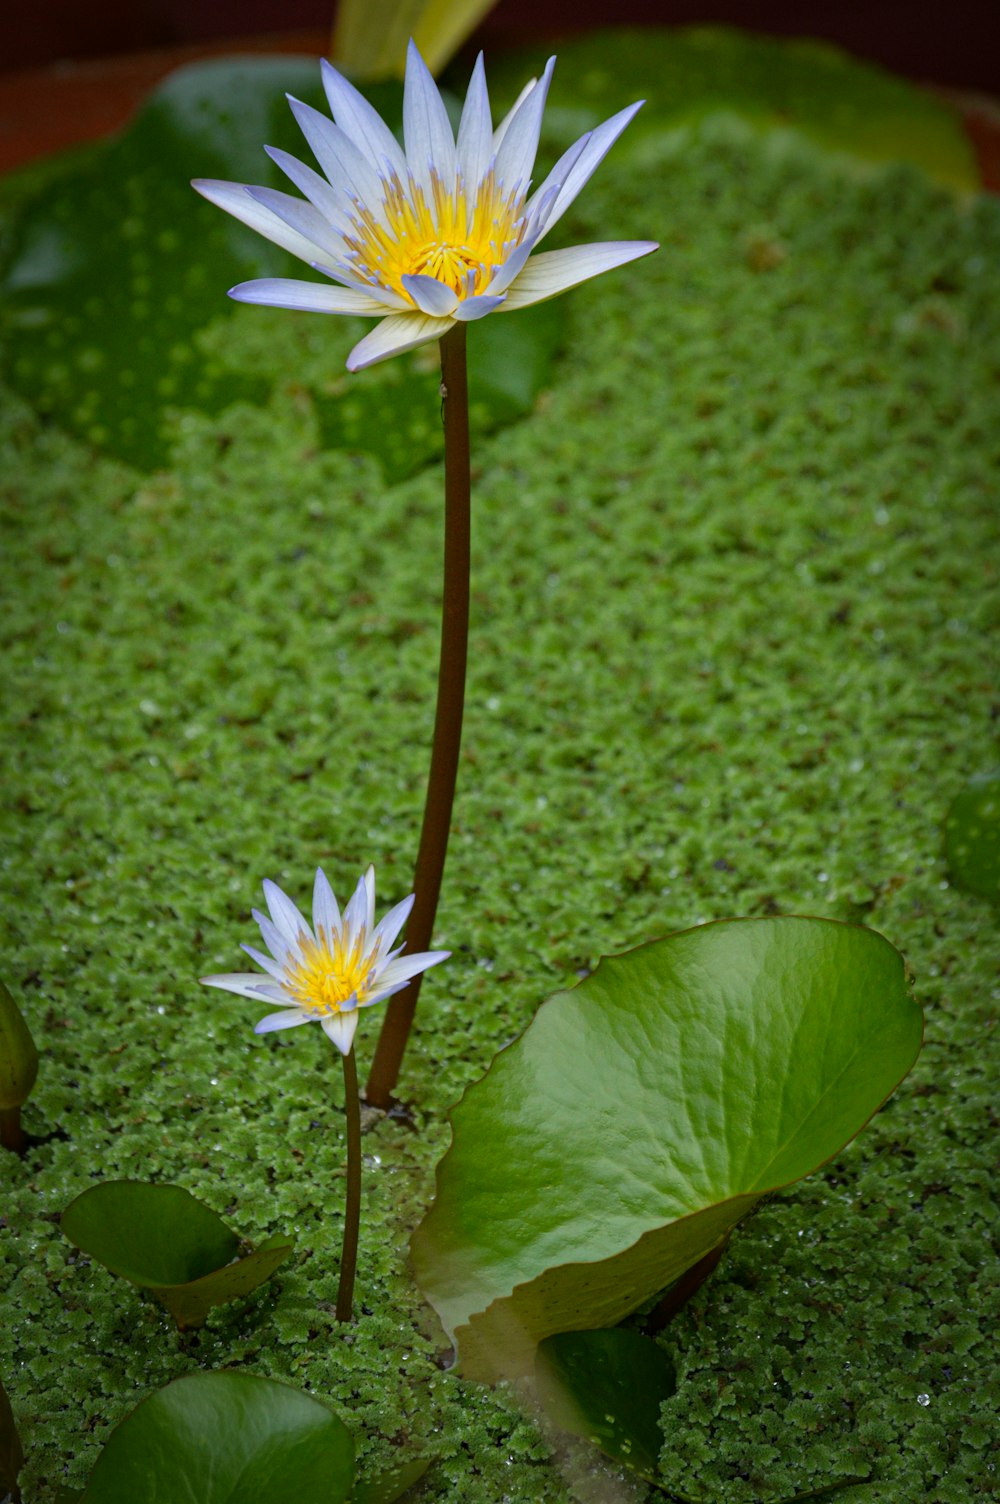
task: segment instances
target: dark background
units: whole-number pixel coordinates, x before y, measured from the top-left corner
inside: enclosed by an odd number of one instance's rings
[[[775,35],[823,37],[910,78],[961,89],[1000,93],[1000,0],[951,0],[946,4],[924,0],[616,0],[501,0],[477,32],[477,40],[488,46],[542,36],[566,36],[581,28],[618,23],[673,25],[688,24],[730,24]],[[5,20],[0,48],[0,70],[6,71],[220,39],[331,26],[332,0],[47,0],[33,5],[22,0]]]

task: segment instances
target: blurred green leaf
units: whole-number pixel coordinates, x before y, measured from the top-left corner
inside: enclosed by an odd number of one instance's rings
[[[996,903],[1000,902],[1000,769],[974,777],[953,799],[945,821],[945,851],[950,875],[957,886]]]
[[[124,1180],[101,1183],[80,1194],[62,1214],[61,1231],[82,1251],[141,1288],[147,1288],[165,1305],[181,1329],[202,1324],[212,1307],[246,1295],[267,1279],[291,1252],[294,1244],[282,1237],[272,1237],[240,1258],[241,1241],[216,1213],[181,1187]]]
[[[825,149],[871,165],[909,162],[943,185],[965,194],[979,189],[980,180],[974,152],[956,110],[923,89],[821,41],[773,39],[719,26],[667,30],[617,28],[593,32],[562,45],[546,119],[546,139],[551,132],[562,146],[636,98],[646,99],[645,106],[615,151],[617,159],[641,151],[648,137],[685,129],[714,114],[732,115],[763,131],[792,130]],[[539,47],[506,54],[490,65],[491,92],[507,95],[543,66],[547,50]]]
[[[654,1341],[629,1330],[614,1329],[562,1333],[544,1339],[536,1351],[535,1370],[540,1400],[549,1418],[564,1430],[592,1442],[613,1459],[655,1481],[663,1439],[659,1421],[661,1404],[676,1392],[676,1376],[670,1359]]]
[[[99,1457],[83,1495],[82,1504],[260,1504],[286,1499],[297,1504],[341,1504],[349,1497],[354,1471],[352,1438],[344,1425],[324,1404],[284,1384],[244,1373],[219,1372],[181,1377],[145,1400],[116,1428]]]
[[[603,961],[587,980],[545,1002],[524,1034],[500,1054],[453,1111],[453,1144],[438,1167],[436,1201],[412,1238],[417,1279],[457,1348],[461,1373],[487,1380],[528,1372],[536,1344],[551,1333],[614,1325],[704,1256],[765,1195],[817,1169],[857,1133],[910,1068],[921,1046],[921,1008],[907,991],[902,957],[874,931],[822,919],[783,917],[707,924]]]
[[[14,998],[4,983],[0,980],[0,1111],[19,1108],[28,1098],[37,1078],[38,1066],[38,1052],[31,1032]]]

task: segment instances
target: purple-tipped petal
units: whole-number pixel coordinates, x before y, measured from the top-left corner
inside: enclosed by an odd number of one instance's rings
[[[537,152],[543,114],[556,59],[552,57],[548,62],[541,79],[517,109],[496,153],[496,179],[510,189],[520,184],[522,191],[526,191]]]
[[[474,196],[489,166],[493,153],[493,130],[482,52],[479,52],[465,99],[456,146],[457,166],[468,198]]]
[[[366,293],[347,288],[293,279],[267,278],[241,283],[229,290],[229,297],[239,302],[304,311],[357,316],[385,316],[385,304]]]
[[[568,209],[616,141],[634,117],[645,101],[639,101],[611,117],[570,148],[557,163],[532,198],[532,204],[541,198],[553,184],[560,183],[560,190],[549,213],[542,233],[546,233]]]
[[[267,985],[260,973],[235,973],[231,974],[217,974],[199,978],[200,984],[224,990],[260,1001],[262,994],[262,988]]]
[[[310,263],[324,255],[323,246],[292,227],[272,210],[252,197],[249,185],[212,180],[193,180],[192,186],[206,199],[255,231],[300,259]]]
[[[408,47],[404,88],[403,121],[407,163],[411,174],[427,193],[430,189],[432,168],[447,190],[452,192],[456,173],[456,157],[454,136],[443,101],[431,75],[412,40]]]
[[[453,313],[459,301],[458,296],[452,288],[446,286],[430,276],[419,274],[402,275],[401,281],[403,286],[412,298],[414,303],[421,312],[433,317],[446,317]]]
[[[506,294],[495,295],[482,294],[460,301],[452,316],[455,320],[463,322],[470,322],[486,316],[495,311],[504,303]]]
[[[344,133],[368,158],[371,164],[381,176],[384,172],[386,165],[404,181],[407,169],[406,158],[394,136],[379,114],[357,89],[324,58],[321,63],[323,86],[335,121]]]
[[[311,929],[296,906],[272,880],[266,878],[263,883],[264,895],[273,921],[288,943],[298,949],[300,936],[310,940],[313,938]]]
[[[659,244],[652,242],[609,242],[579,246],[540,254],[531,258],[509,289],[503,311],[511,311],[548,299],[586,280],[657,250]]]
[[[268,1015],[255,1024],[254,1029],[255,1034],[266,1034],[302,1025],[313,1021],[316,1016],[312,1011],[304,1009],[290,1009]]]

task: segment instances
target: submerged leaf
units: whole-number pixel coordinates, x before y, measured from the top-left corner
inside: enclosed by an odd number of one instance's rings
[[[201,1324],[212,1307],[246,1295],[267,1279],[292,1250],[293,1244],[283,1237],[272,1237],[240,1258],[241,1241],[214,1211],[181,1187],[125,1180],[104,1182],[80,1194],[62,1214],[61,1230],[79,1249],[138,1286],[148,1289],[166,1306],[181,1329]]]
[[[81,1504],[232,1504],[294,1499],[295,1504],[341,1504],[349,1497],[354,1471],[352,1438],[343,1423],[321,1402],[284,1384],[244,1373],[218,1372],[181,1377],[145,1400],[116,1428],[98,1458]]]
[[[539,1396],[549,1418],[566,1431],[591,1441],[608,1455],[646,1477],[655,1480],[663,1438],[659,1421],[661,1404],[676,1391],[675,1371],[667,1354],[653,1341],[630,1330],[613,1329],[562,1333],[545,1339],[537,1349],[535,1367]]]
[[[419,1456],[371,1480],[359,1480],[351,1496],[351,1504],[393,1504],[421,1479],[434,1461],[433,1457]]]
[[[956,885],[996,903],[1000,902],[1000,770],[974,777],[953,799],[945,821],[945,846],[949,872]]]
[[[453,1114],[453,1144],[439,1165],[436,1201],[413,1237],[412,1250],[418,1280],[457,1347],[461,1372],[486,1380],[528,1372],[536,1344],[550,1333],[613,1325],[700,1260],[765,1195],[815,1170],[854,1137],[910,1068],[920,1048],[921,1010],[907,989],[901,956],[872,930],[820,919],[783,917],[707,924],[603,961],[589,979],[544,1003],[523,1035],[497,1056],[486,1076],[468,1090]]]
[[[5,1389],[0,1382],[0,1497],[11,1496],[15,1504],[19,1501],[18,1476],[25,1459],[11,1406]]]

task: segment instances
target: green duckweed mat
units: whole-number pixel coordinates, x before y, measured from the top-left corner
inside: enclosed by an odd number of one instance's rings
[[[49,1504],[58,1483],[81,1485],[112,1425],[153,1389],[182,1374],[223,1365],[288,1380],[328,1400],[357,1434],[362,1472],[386,1468],[407,1447],[437,1453],[420,1499],[529,1504],[642,1498],[645,1490],[535,1425],[512,1390],[476,1388],[442,1371],[443,1338],[406,1274],[406,1245],[448,1141],[446,1110],[546,996],[610,953],[700,921],[734,914],[813,913],[871,924],[905,952],[927,1011],[926,1047],[913,1073],[842,1159],[770,1204],[739,1232],[718,1273],[663,1336],[680,1382],[664,1413],[664,1484],[716,1504],[749,1504],[872,1470],[875,1482],[839,1495],[851,1504],[966,1504],[994,1493],[996,1384],[990,1377],[990,1044],[998,994],[996,909],[948,884],[940,834],[948,802],[970,775],[996,764],[997,490],[1000,477],[1000,204],[956,199],[908,167],[851,177],[803,144],[707,119],[682,140],[651,137],[617,168],[613,156],[565,220],[561,241],[655,236],[661,253],[567,296],[563,356],[530,418],[476,442],[472,648],[464,755],[437,940],[455,955],[428,978],[403,1083],[417,1126],[385,1120],[367,1136],[358,1320],[346,1334],[334,1321],[345,1146],[338,1063],[314,1030],[257,1040],[254,1005],[197,986],[199,974],[236,969],[264,875],[304,901],[317,862],[343,893],[372,859],[383,905],[408,892],[426,770],[436,663],[441,476],[433,466],[390,486],[375,458],[322,448],[317,407],[296,368],[340,370],[357,325],[249,308],[222,315],[231,364],[266,345],[290,366],[265,403],[173,416],[170,465],[148,475],[89,451],[7,391],[2,408],[4,775],[2,969],[44,1052],[25,1127],[46,1141],[2,1161],[0,1369],[23,1433],[27,1504]],[[180,1182],[252,1238],[292,1233],[297,1251],[272,1282],[181,1339],[158,1306],[79,1255],[58,1233],[58,1212],[98,1177]],[[372,1056],[376,1018],[358,1036],[362,1072]]]

